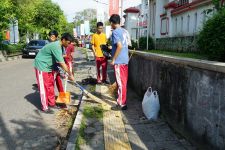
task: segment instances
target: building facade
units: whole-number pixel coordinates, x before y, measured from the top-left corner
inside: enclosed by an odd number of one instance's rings
[[[156,38],[171,37],[194,36],[202,27],[204,23],[207,20],[208,16],[203,12],[214,7],[211,0],[150,0],[150,34],[151,36]]]
[[[129,7],[131,8],[126,8],[128,9],[124,10],[125,15],[124,16],[125,19],[124,26],[126,29],[130,34],[132,40],[137,40],[139,36],[138,33],[139,35],[139,29],[137,25],[139,20],[138,19],[140,10],[139,12],[139,9],[138,9],[134,7]]]
[[[140,38],[141,37],[147,36],[148,22],[148,15],[149,11],[148,0],[142,0],[140,5],[139,3],[139,5],[135,7],[131,7],[124,10],[125,16],[124,15],[125,21],[124,25],[131,35],[131,38],[134,40],[136,40]]]

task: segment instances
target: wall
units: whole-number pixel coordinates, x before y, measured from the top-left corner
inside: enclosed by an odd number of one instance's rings
[[[146,90],[149,86],[158,91],[160,100],[162,114],[171,122],[171,125],[179,131],[184,131],[190,133],[196,142],[200,141],[212,146],[212,149],[225,149],[225,82],[225,64],[216,62],[201,61],[190,59],[185,59],[146,53],[144,52],[136,52],[130,61],[129,68],[129,85],[134,88],[139,95],[143,96]]]
[[[197,52],[198,50],[196,41],[196,37],[192,36],[187,36],[185,37],[178,37],[164,38],[160,38],[156,39],[156,49],[159,50],[168,50],[172,51],[187,52]]]

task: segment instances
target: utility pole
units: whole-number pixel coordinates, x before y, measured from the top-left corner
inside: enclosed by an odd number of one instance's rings
[[[147,12],[148,10],[147,15],[147,50],[149,50],[149,29],[150,25],[149,27],[150,17],[150,9],[149,0],[148,1],[147,3],[148,7]]]
[[[123,19],[123,0],[121,0],[121,26],[123,22],[122,23]]]

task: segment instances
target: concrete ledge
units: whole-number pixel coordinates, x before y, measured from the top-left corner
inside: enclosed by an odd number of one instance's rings
[[[17,55],[13,56],[5,57],[1,51],[0,52],[0,62],[10,61],[15,60],[22,59],[22,54]]]
[[[164,61],[172,63],[179,65],[186,66],[190,66],[198,68],[207,70],[212,71],[223,73],[225,73],[225,63],[213,61],[202,60],[198,59],[185,58],[172,56],[164,55],[160,54],[156,54],[148,52],[144,52],[138,51],[130,50],[130,53],[133,53],[133,58],[136,55],[144,57],[145,59],[152,60]]]
[[[196,143],[208,147],[213,147],[210,149],[225,149],[225,142],[222,137],[225,137],[225,119],[224,115],[225,111],[225,100],[224,102],[225,94],[224,90],[225,88],[225,64],[218,62],[202,60],[168,56],[157,54],[142,52],[135,52],[129,64],[129,76],[128,83],[138,95],[143,96],[148,88],[150,86],[158,92],[159,96],[161,113],[168,122],[178,133],[191,139]],[[207,148],[198,148],[202,150]]]
[[[6,61],[6,60],[1,50],[0,53],[0,62],[2,62]]]
[[[79,109],[78,111],[73,125],[69,138],[67,145],[67,146],[66,150],[75,150],[76,146],[76,141],[78,137],[81,124],[83,116],[83,110],[84,108],[83,103],[85,98],[86,100],[86,97],[82,95],[80,97],[81,102],[80,100],[80,104]]]

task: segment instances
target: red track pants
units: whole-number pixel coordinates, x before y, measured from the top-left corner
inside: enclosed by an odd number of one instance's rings
[[[64,92],[64,90],[62,82],[60,75],[61,74],[57,71],[54,71],[53,74],[56,74],[55,80],[58,91],[59,92]]]
[[[54,76],[53,72],[47,72],[39,71],[39,70],[35,68],[36,77],[38,86],[40,93],[41,102],[42,106],[42,110],[47,110],[48,108],[48,106],[55,106],[55,101],[54,84]]]
[[[118,94],[117,103],[121,106],[125,106],[127,102],[126,103],[127,99],[127,88],[128,72],[128,65],[124,64],[118,64],[114,65],[114,67],[116,80],[118,87]]]
[[[103,82],[106,81],[107,77],[107,67],[108,63],[107,58],[103,57],[96,57],[96,61],[97,73],[97,80],[98,82],[103,81]],[[102,66],[102,76],[101,78],[100,69]]]

